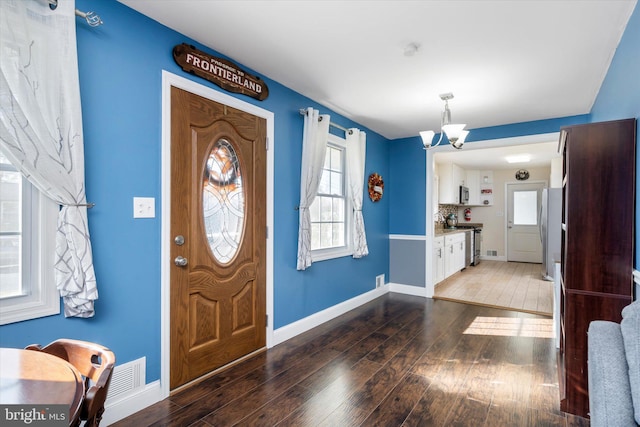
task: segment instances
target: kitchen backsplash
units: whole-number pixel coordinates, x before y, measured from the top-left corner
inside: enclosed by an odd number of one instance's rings
[[[448,215],[451,214],[457,215],[459,206],[457,205],[450,205],[438,204],[438,214],[434,214],[434,220],[436,224],[443,225],[445,224],[445,220]]]

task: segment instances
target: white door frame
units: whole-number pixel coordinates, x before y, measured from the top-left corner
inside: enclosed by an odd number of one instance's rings
[[[274,113],[193,81],[163,70],[162,75],[162,125],[161,200],[161,374],[160,381],[162,398],[168,397],[170,392],[169,382],[170,364],[170,269],[171,265],[170,252],[170,241],[171,162],[170,154],[171,142],[171,86],[176,87],[211,100],[265,119],[267,127],[266,134],[269,148],[267,154],[267,225],[268,235],[266,245],[267,252],[266,271],[266,311],[268,318],[266,337],[266,344],[267,348],[273,347],[273,239],[274,173],[274,153],[275,149],[274,134]]]
[[[432,259],[434,232],[433,203],[431,195],[433,190],[432,186],[434,173],[434,154],[438,152],[443,152],[456,150],[449,144],[436,147],[426,151],[426,207],[425,230],[425,258],[425,293],[428,298],[432,298],[434,294],[433,272]],[[520,145],[539,143],[553,141],[558,141],[560,133],[558,132],[549,133],[487,140],[473,142],[465,144],[463,150],[469,150]],[[420,143],[418,138],[417,144]]]
[[[504,201],[505,204],[504,209],[505,214],[504,217],[504,226],[505,228],[504,237],[505,257],[508,262],[509,260],[509,200],[508,193],[509,185],[516,185],[541,184],[544,189],[548,187],[548,180],[528,180],[526,181],[513,181],[505,182],[504,192],[505,196]],[[538,223],[538,228],[540,225]]]

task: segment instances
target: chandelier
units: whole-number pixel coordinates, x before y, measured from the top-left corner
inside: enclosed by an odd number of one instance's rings
[[[446,134],[449,141],[452,146],[457,149],[461,149],[469,132],[463,129],[467,124],[451,124],[451,113],[448,104],[448,100],[455,98],[452,93],[446,93],[439,96],[445,103],[445,108],[441,116],[441,128],[439,140],[434,144],[432,144],[435,133],[433,130],[421,131],[420,134],[423,144],[425,150],[436,147],[442,142],[443,134]]]

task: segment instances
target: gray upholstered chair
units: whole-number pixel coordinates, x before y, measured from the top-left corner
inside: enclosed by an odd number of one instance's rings
[[[588,331],[588,373],[589,395],[589,410],[592,427],[617,427],[636,426],[640,424],[640,301],[636,301],[623,309],[622,314],[623,319],[620,324],[608,321],[591,321]]]

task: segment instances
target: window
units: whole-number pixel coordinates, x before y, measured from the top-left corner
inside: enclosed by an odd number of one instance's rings
[[[57,206],[30,184],[4,156],[0,153],[0,325],[59,313],[60,309],[59,295],[56,288],[54,277],[55,238],[57,214]]]
[[[513,195],[514,199],[513,204],[513,221],[514,225],[538,225],[538,218],[537,216],[539,212],[537,201],[538,201],[538,190],[528,191],[514,191]]]
[[[311,245],[313,262],[317,261],[352,255],[352,249],[350,244],[352,208],[351,200],[347,193],[346,148],[346,143],[345,139],[329,134],[322,176],[318,192],[310,208],[311,224]]]

